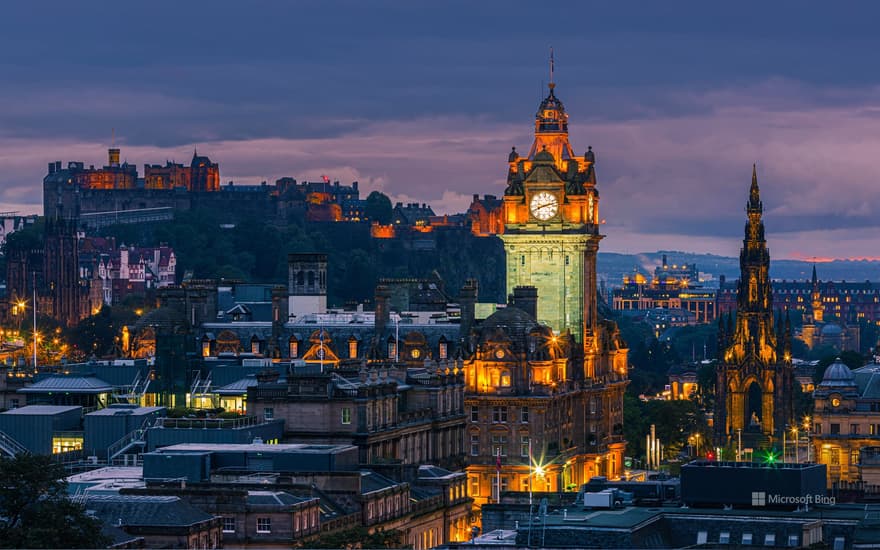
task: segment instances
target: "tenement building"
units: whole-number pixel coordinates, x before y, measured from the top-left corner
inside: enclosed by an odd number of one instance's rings
[[[870,364],[852,371],[838,359],[826,369],[823,378],[813,394],[815,407],[812,427],[812,455],[816,462],[827,465],[829,487],[836,482],[856,482],[869,480],[876,485],[876,478],[869,473],[875,470],[876,462],[874,458],[880,438],[880,365]]]
[[[503,239],[506,256],[507,287],[512,302],[480,323],[465,342],[466,410],[468,415],[469,491],[479,505],[499,499],[504,490],[568,491],[598,474],[614,477],[620,475],[624,450],[622,404],[627,372],[627,350],[614,323],[599,318],[597,304],[596,259],[599,243],[599,197],[596,189],[595,156],[591,148],[582,156],[576,156],[568,138],[568,117],[551,81],[548,96],[541,102],[535,120],[535,138],[526,156],[522,157],[514,150],[509,154],[507,184],[503,199]]]
[[[721,361],[717,368],[716,393],[716,407],[714,421],[717,442],[724,444],[741,432],[761,437],[779,436],[793,421],[793,405],[792,392],[794,377],[791,359],[791,328],[789,319],[775,321],[769,272],[770,257],[765,238],[762,218],[763,208],[754,167],[749,198],[746,208],[748,217],[740,257],[741,273],[737,294],[738,301],[735,322],[729,317],[719,321],[719,346]]]

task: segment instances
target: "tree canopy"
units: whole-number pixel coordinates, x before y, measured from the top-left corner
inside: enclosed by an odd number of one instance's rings
[[[63,467],[53,462],[50,457],[21,454],[13,458],[0,457],[0,548],[105,548],[110,541],[101,533],[101,522],[85,513],[85,508],[67,498],[67,485],[63,478],[65,474]]]
[[[388,196],[378,191],[373,191],[366,197],[365,211],[366,217],[383,225],[390,223],[392,218],[393,208],[390,200]]]

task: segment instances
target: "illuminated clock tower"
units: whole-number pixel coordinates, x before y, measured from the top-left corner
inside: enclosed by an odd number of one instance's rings
[[[512,295],[514,287],[526,285],[537,287],[538,293],[537,320],[557,331],[570,330],[575,338],[586,343],[597,328],[596,279],[596,257],[601,236],[598,231],[598,194],[595,188],[595,157],[590,147],[583,156],[575,156],[568,138],[568,116],[561,101],[555,95],[555,84],[550,82],[548,95],[539,106],[535,121],[535,139],[526,157],[520,157],[515,149],[510,153],[507,183],[503,204],[504,231],[502,235],[506,254],[507,292]]]

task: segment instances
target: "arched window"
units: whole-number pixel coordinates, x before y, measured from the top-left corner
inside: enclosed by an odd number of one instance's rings
[[[289,340],[289,357],[292,359],[298,357],[299,346],[299,342],[296,338],[292,336]]]

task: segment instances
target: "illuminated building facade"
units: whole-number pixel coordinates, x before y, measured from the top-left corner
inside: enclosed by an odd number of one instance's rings
[[[772,293],[769,275],[770,256],[766,243],[762,218],[763,208],[754,167],[747,210],[748,218],[740,258],[741,272],[735,325],[731,326],[719,321],[719,345],[722,361],[717,367],[715,424],[716,438],[720,444],[726,442],[728,437],[736,437],[739,431],[776,436],[792,421],[793,412],[792,389],[795,382],[791,360],[791,327],[788,319],[775,323],[772,305]]]
[[[503,201],[494,195],[484,195],[481,199],[478,194],[474,194],[472,202],[466,214],[471,231],[474,235],[483,237],[502,234],[504,230],[504,224],[502,216],[502,209]]]
[[[195,151],[189,167],[168,161],[165,166],[148,164],[144,166],[144,189],[167,189],[184,188],[189,191],[218,191],[220,186],[219,171],[219,165],[210,161],[207,156],[200,156]]]
[[[594,154],[590,148],[583,156],[575,156],[568,139],[567,115],[551,81],[549,94],[541,103],[536,116],[534,142],[525,158],[513,150],[508,159],[508,178],[502,206],[503,233],[510,304],[487,318],[467,338],[464,368],[467,386],[466,411],[468,417],[469,493],[478,505],[497,500],[504,490],[563,491],[577,487],[595,475],[620,476],[624,450],[622,405],[627,373],[627,350],[614,323],[597,317],[596,257],[600,238]]]
[[[811,280],[773,281],[773,303],[782,308],[802,313],[806,323],[816,325],[816,332],[821,330],[820,324],[836,324],[842,328],[858,326],[862,322],[880,324],[880,281],[834,281],[817,279],[815,272]],[[736,310],[736,281],[726,281],[722,279],[717,295],[717,307],[719,314]],[[813,338],[805,331],[804,340],[807,345],[819,345],[821,342],[810,342]],[[821,337],[821,333],[816,333],[816,337]]]
[[[669,265],[664,253],[662,265],[655,268],[654,275],[650,281],[641,273],[636,272],[631,276],[624,276],[623,286],[612,291],[612,307],[616,310],[649,310],[657,308],[683,310],[693,315],[693,322],[698,324],[713,322],[716,317],[716,290],[703,288],[699,283],[699,273],[695,264],[679,266],[675,264]]]
[[[836,482],[876,481],[871,474],[877,471],[875,453],[880,435],[880,364],[870,364],[852,371],[838,359],[826,369],[822,380],[814,392],[814,413],[811,426],[807,426],[812,432],[813,456],[816,462],[827,465],[829,486]]]

